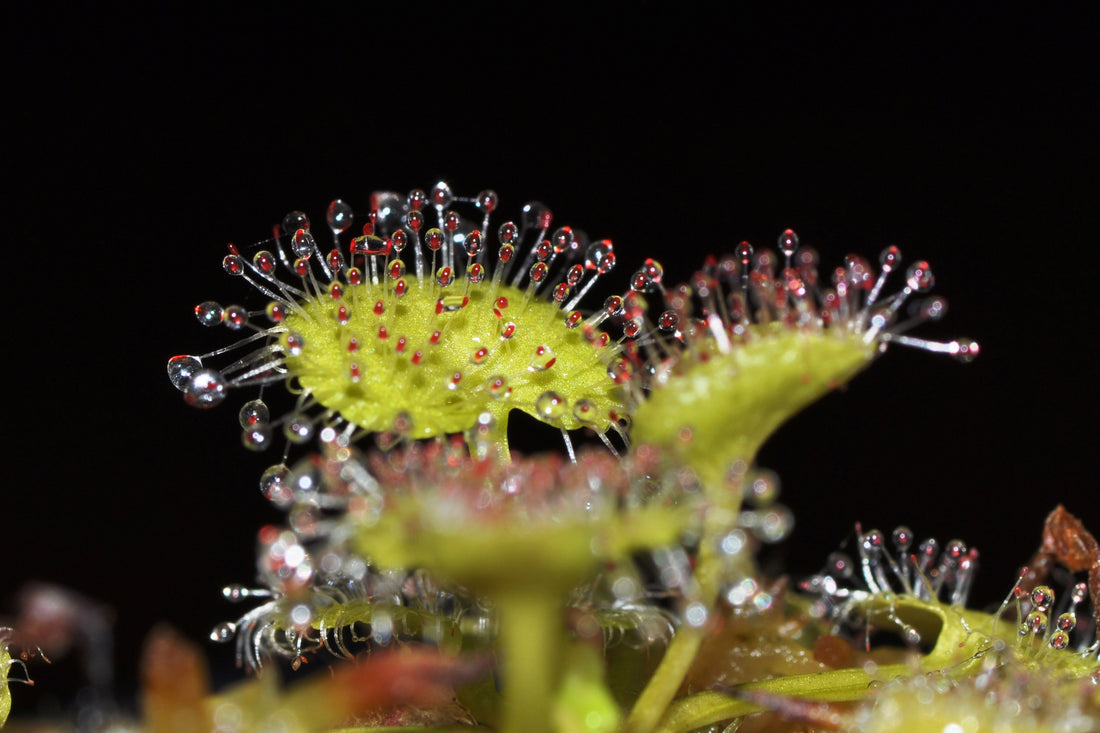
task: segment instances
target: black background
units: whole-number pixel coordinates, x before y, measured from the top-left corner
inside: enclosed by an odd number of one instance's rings
[[[255,530],[277,517],[256,490],[256,478],[273,459],[241,450],[234,412],[244,395],[210,415],[186,407],[163,374],[169,355],[206,351],[229,340],[199,327],[189,311],[198,300],[241,301],[246,291],[220,270],[225,241],[259,241],[288,209],[303,208],[320,223],[328,200],[341,196],[362,212],[370,190],[428,187],[443,177],[464,195],[495,187],[506,217],[532,197],[548,202],[559,220],[615,240],[620,267],[599,297],[623,289],[632,266],[648,255],[663,260],[670,280],[688,275],[706,253],[727,251],[743,238],[767,247],[789,225],[831,265],[851,251],[873,257],[889,242],[932,264],[952,312],[924,336],[980,338],[982,358],[968,365],[896,348],[846,389],[806,411],[770,441],[760,462],[779,471],[798,524],[783,563],[793,573],[813,572],[859,520],[887,530],[904,521],[921,536],[962,537],[983,550],[977,601],[999,599],[1037,544],[1044,515],[1059,501],[1100,531],[1093,473],[1096,288],[1094,217],[1097,189],[1095,18],[958,8],[944,14],[914,4],[882,15],[806,15],[800,10],[726,10],[723,15],[651,2],[606,9],[519,11],[485,4],[462,10],[431,6],[232,10],[192,4],[187,11],[6,10],[2,158],[6,254],[3,333],[4,438],[2,608],[13,612],[15,591],[29,579],[55,581],[111,605],[117,613],[118,667],[125,696],[134,679],[138,645],[153,623],[168,620],[196,640],[237,611],[219,598],[223,583],[252,581]],[[68,661],[55,660],[54,669],[33,665],[31,675],[48,680]],[[215,666],[228,667],[230,650],[213,647]]]

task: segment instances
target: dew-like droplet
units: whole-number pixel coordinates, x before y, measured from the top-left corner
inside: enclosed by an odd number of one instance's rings
[[[476,257],[480,252],[482,248],[482,238],[479,230],[474,230],[467,235],[463,243],[466,252],[469,257]]]
[[[260,399],[255,399],[245,403],[241,408],[239,412],[239,424],[244,429],[248,429],[256,425],[270,422],[270,412],[266,404]]]
[[[314,430],[312,422],[306,414],[302,413],[294,413],[288,416],[284,424],[284,433],[289,441],[300,444],[306,442],[312,438]]]
[[[899,554],[903,554],[907,553],[914,539],[912,531],[905,525],[900,525],[893,530],[892,537],[893,544]]]
[[[536,262],[531,268],[529,272],[530,279],[534,283],[540,283],[545,279],[548,273],[548,267],[545,262]]]
[[[452,210],[445,214],[443,226],[444,230],[452,233],[458,230],[460,222],[460,218],[457,212]]]
[[[745,498],[760,506],[765,506],[772,503],[778,498],[780,491],[780,484],[778,474],[770,470],[759,470],[746,487]]]
[[[624,301],[622,297],[617,295],[612,295],[605,299],[604,306],[604,312],[610,317],[621,317],[625,312]]]
[[[586,250],[585,255],[584,266],[590,270],[595,270],[602,274],[611,268],[603,269],[608,255],[613,255],[613,243],[609,238],[592,243]],[[613,267],[614,261],[612,258],[611,265]]]
[[[442,247],[445,237],[443,231],[437,228],[431,228],[426,234],[426,242],[429,248],[434,252],[439,251]]]
[[[300,211],[291,211],[284,216],[281,226],[285,235],[293,236],[299,230],[309,231],[310,227],[310,221],[307,215]]]
[[[879,260],[882,272],[889,273],[899,265],[902,259],[900,249],[893,245],[884,248],[880,254]]]
[[[188,384],[193,375],[202,369],[202,364],[200,359],[194,356],[186,355],[178,355],[171,357],[167,364],[167,371],[169,379],[176,388],[181,391],[185,391]]]
[[[257,452],[265,450],[271,445],[272,439],[272,431],[270,425],[265,423],[261,423],[247,428],[242,432],[242,444],[246,449]]]
[[[906,272],[906,284],[912,290],[918,292],[924,292],[931,288],[935,282],[933,274],[929,264],[925,261],[919,261],[910,265]]]
[[[243,276],[245,269],[244,261],[239,255],[233,254],[229,254],[224,257],[222,262],[223,268],[228,274],[235,276]]]
[[[277,506],[282,507],[289,506],[294,500],[290,485],[291,472],[288,466],[284,464],[276,464],[265,470],[261,476],[259,483],[261,492],[266,498]]]
[[[738,246],[736,252],[736,256],[740,263],[742,272],[747,272],[751,264],[754,252],[753,246],[747,241],[742,241]]]
[[[233,640],[236,634],[237,628],[235,624],[231,622],[224,622],[216,625],[210,634],[210,639],[215,642],[220,643],[227,643]]]
[[[581,398],[574,403],[573,410],[573,415],[576,420],[583,424],[590,425],[595,424],[597,416],[597,406],[593,401],[587,398]]]
[[[408,226],[414,232],[418,233],[423,227],[425,222],[423,213],[417,209],[409,212],[406,218]]]
[[[862,545],[863,550],[872,556],[875,556],[883,550],[885,545],[885,539],[883,533],[877,529],[872,529],[861,536],[860,540]]]
[[[644,262],[641,270],[652,283],[660,283],[663,278],[663,266],[656,260],[648,257]]]
[[[1032,634],[1039,635],[1046,631],[1048,624],[1048,618],[1047,614],[1041,611],[1032,611],[1026,617],[1024,625],[1026,631]]]
[[[205,409],[214,407],[222,402],[226,396],[228,388],[228,384],[224,376],[216,370],[210,369],[203,369],[194,373],[186,383],[183,390],[185,402],[192,406]]]
[[[551,391],[545,391],[536,398],[535,407],[537,416],[546,422],[555,423],[559,421],[565,414],[567,407],[566,401],[558,393]]]
[[[505,396],[510,392],[506,378],[498,375],[490,378],[488,381],[488,389],[490,397],[494,399],[499,399]]]
[[[446,182],[441,181],[436,183],[431,192],[431,201],[432,205],[441,208],[445,208],[451,205],[454,199],[453,193],[450,187]]]
[[[223,587],[222,592],[224,598],[229,601],[234,603],[242,601],[249,596],[248,590],[243,585],[237,584],[230,584]]]
[[[516,224],[510,221],[506,221],[499,226],[498,231],[498,240],[503,245],[511,245],[513,248],[518,242],[518,230]]]
[[[1067,612],[1059,615],[1056,621],[1056,627],[1060,630],[1068,633],[1073,631],[1077,625],[1077,618],[1075,613],[1071,612]]]
[[[851,578],[854,573],[854,566],[852,560],[847,554],[840,552],[833,552],[827,558],[825,572],[829,575],[836,578]]]
[[[788,258],[792,257],[799,247],[799,240],[798,236],[793,230],[788,228],[779,235],[777,245],[780,251]]]
[[[219,303],[212,301],[206,301],[195,306],[194,311],[197,320],[203,325],[209,327],[215,326],[223,322],[224,314],[224,310]]]
[[[424,191],[420,189],[413,189],[408,193],[407,200],[408,208],[412,211],[419,212],[423,207],[427,201],[427,197]]]
[[[679,322],[679,316],[673,311],[670,310],[662,312],[658,317],[657,324],[658,329],[662,332],[668,334],[675,332]]]
[[[552,348],[546,345],[539,345],[535,350],[528,367],[529,371],[537,372],[544,371],[551,368],[556,361],[556,355]]]
[[[967,545],[962,540],[956,539],[952,539],[945,545],[944,552],[944,558],[956,563],[961,560],[963,556],[967,553]]]
[[[941,320],[947,312],[947,308],[948,304],[946,298],[939,296],[934,296],[921,302],[918,314],[922,320],[935,321]]]
[[[1031,603],[1040,611],[1049,611],[1054,601],[1054,595],[1053,591],[1049,586],[1043,585],[1039,585],[1032,590],[1031,595]]]
[[[329,203],[326,212],[326,220],[329,227],[335,233],[342,233],[351,227],[354,217],[352,209],[350,205],[340,199],[336,199]]]
[[[572,227],[564,226],[556,230],[551,237],[551,242],[554,253],[559,254],[568,250],[572,247],[575,237]]]
[[[951,342],[950,347],[950,354],[959,361],[964,363],[968,363],[976,359],[980,352],[980,346],[978,342],[967,338],[960,338]]]
[[[291,238],[291,250],[296,257],[307,260],[316,247],[315,242],[311,233],[304,229],[298,229]]]
[[[486,214],[490,214],[496,209],[499,202],[499,198],[496,192],[487,188],[478,193],[475,203],[478,209],[482,210]]]
[[[287,317],[288,311],[286,306],[276,301],[270,301],[265,307],[265,316],[274,324],[280,323]]]
[[[1057,631],[1051,635],[1049,642],[1050,647],[1056,650],[1065,650],[1069,645],[1070,637],[1065,631]]]
[[[533,201],[525,204],[522,209],[522,221],[525,229],[548,229],[552,222],[553,216],[551,210],[543,203],[537,201]]]
[[[223,317],[226,327],[232,330],[239,330],[249,323],[249,316],[248,312],[243,306],[237,305],[231,305],[225,308]]]
[[[1075,584],[1071,592],[1071,597],[1074,604],[1075,605],[1082,603],[1088,592],[1088,585],[1084,582],[1080,582]]]

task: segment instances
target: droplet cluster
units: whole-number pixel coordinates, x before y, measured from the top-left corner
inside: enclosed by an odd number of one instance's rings
[[[634,385],[646,388],[662,384],[673,373],[689,369],[692,363],[726,353],[737,346],[781,332],[801,332],[854,340],[883,349],[893,343],[949,355],[968,363],[979,354],[978,342],[962,338],[942,343],[910,336],[905,333],[922,322],[940,320],[948,311],[944,297],[926,295],[936,282],[929,263],[917,260],[903,270],[900,248],[891,245],[880,252],[878,272],[865,257],[852,254],[829,273],[820,272],[818,252],[801,244],[798,235],[788,228],[778,236],[778,252],[741,242],[730,255],[708,257],[688,282],[668,288],[663,283],[663,268],[651,259],[631,277],[632,292],[624,304],[627,336],[635,340],[636,349],[631,350],[641,367]],[[665,307],[652,321],[644,296],[655,292]],[[901,273],[902,285],[895,293],[887,294],[886,285],[893,274]]]
[[[189,404],[205,409],[220,404],[232,388],[261,387],[261,396],[244,404],[239,415],[244,446],[261,451],[276,443],[306,443],[326,425],[359,433],[387,434],[391,442],[478,431],[507,450],[507,418],[515,408],[564,431],[588,428],[601,435],[619,429],[624,410],[617,376],[623,373],[621,349],[575,308],[595,282],[614,267],[615,253],[610,240],[590,241],[584,233],[564,225],[553,230],[551,210],[536,201],[525,205],[520,222],[503,222],[490,234],[491,216],[498,207],[498,195],[489,189],[472,198],[459,198],[442,181],[428,192],[374,192],[359,235],[352,236],[356,218],[347,202],[332,201],[325,216],[334,247],[325,254],[314,235],[308,215],[298,211],[286,214],[273,239],[258,244],[250,254],[231,244],[222,264],[226,273],[244,281],[270,301],[260,310],[208,301],[194,307],[198,323],[245,334],[239,341],[201,356],[179,355],[168,361],[168,376]],[[263,386],[284,382],[297,398],[289,413],[276,418],[262,396]],[[230,353],[244,353],[233,362],[214,367]]]
[[[271,656],[298,661],[321,649],[346,658],[366,644],[383,646],[396,639],[413,639],[446,646],[489,643],[497,629],[490,602],[433,575],[423,568],[381,568],[357,548],[356,537],[377,527],[388,513],[399,512],[401,526],[415,542],[418,532],[457,530],[473,534],[571,522],[597,523],[627,507],[653,500],[620,460],[604,450],[580,451],[573,461],[556,454],[517,458],[507,463],[470,454],[462,441],[413,442],[404,448],[360,454],[344,435],[329,426],[319,436],[324,451],[301,461],[292,468],[273,467],[260,480],[265,495],[288,516],[286,526],[267,525],[258,532],[257,573],[261,587],[227,586],[222,593],[232,602],[263,601],[235,621],[219,624],[210,634],[214,641],[236,643],[238,664],[257,672]],[[669,639],[673,631],[672,611],[650,599],[646,583],[632,564],[626,563],[575,590],[570,605],[595,621],[609,642],[623,641],[641,645]],[[683,550],[671,550],[682,561],[685,583],[689,573]]]

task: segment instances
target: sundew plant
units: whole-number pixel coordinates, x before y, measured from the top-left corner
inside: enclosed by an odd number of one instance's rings
[[[891,245],[872,260],[854,254],[827,268],[791,229],[780,233],[774,249],[742,244],[706,258],[685,284],[670,284],[657,260],[628,261],[612,244],[558,223],[546,205],[529,202],[504,221],[493,190],[466,199],[441,182],[427,191],[375,192],[365,213],[333,200],[319,227],[303,211],[287,213],[271,239],[246,247],[231,246],[222,263],[236,305],[204,300],[194,310],[201,326],[234,332],[207,354],[172,356],[167,375],[189,405],[235,412],[245,448],[273,457],[258,479],[262,492],[287,518],[258,530],[257,576],[222,592],[242,609],[212,631],[212,640],[233,645],[243,680],[227,690],[211,691],[201,653],[167,632],[149,641],[145,661],[142,726],[151,731],[497,730],[503,733],[751,731],[1100,731],[1100,550],[1090,532],[1062,506],[1035,532],[1042,542],[999,608],[988,612],[967,605],[979,554],[962,540],[917,539],[906,526],[884,531],[859,526],[844,548],[822,548],[823,569],[809,578],[767,578],[758,567],[756,551],[789,535],[794,518],[777,500],[778,477],[755,464],[758,449],[785,420],[867,368],[888,348],[912,347],[968,362],[980,354],[977,341],[928,341],[917,327],[946,314],[929,262],[907,260]],[[522,454],[508,444],[509,417],[518,409],[561,435],[544,453]],[[627,292],[606,294],[618,258],[631,273]],[[330,666],[331,673],[302,676],[303,662]],[[0,716],[12,702],[4,686]]]

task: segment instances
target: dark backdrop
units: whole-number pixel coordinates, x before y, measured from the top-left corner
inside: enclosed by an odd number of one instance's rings
[[[428,187],[442,176],[467,195],[492,186],[512,216],[529,197],[547,201],[561,220],[614,239],[622,266],[602,294],[623,289],[632,264],[649,255],[663,260],[671,278],[687,276],[705,253],[726,251],[743,238],[767,246],[790,225],[831,264],[852,250],[873,257],[888,242],[932,263],[952,313],[925,335],[980,338],[984,353],[971,365],[900,349],[786,426],[765,449],[760,462],[779,471],[798,524],[783,561],[792,573],[812,572],[858,520],[887,529],[905,521],[920,535],[965,538],[983,550],[978,601],[1000,598],[1037,543],[1043,517],[1060,500],[1100,531],[1093,473],[1095,288],[1096,94],[1093,17],[910,8],[872,17],[732,10],[726,16],[650,2],[603,10],[522,12],[486,5],[458,12],[432,6],[231,10],[200,6],[155,18],[151,12],[6,10],[5,49],[3,175],[8,222],[3,332],[4,438],[2,609],[14,610],[14,591],[31,578],[58,582],[115,607],[122,692],[134,680],[138,645],[152,624],[166,619],[197,640],[237,610],[219,598],[223,583],[252,580],[255,530],[276,517],[256,491],[256,477],[272,459],[241,450],[232,405],[206,415],[186,407],[163,374],[172,353],[201,352],[228,339],[201,329],[188,311],[199,300],[239,301],[245,291],[220,271],[225,242],[260,240],[288,209],[303,208],[319,221],[330,198],[343,197],[361,210],[371,189]],[[229,650],[212,648],[215,664],[228,667]]]

